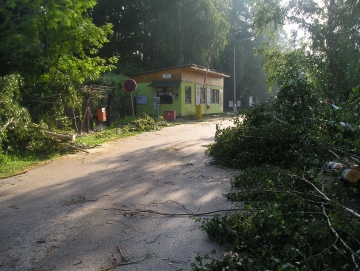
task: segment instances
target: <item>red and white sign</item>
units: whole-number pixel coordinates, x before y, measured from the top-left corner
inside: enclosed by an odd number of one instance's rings
[[[129,79],[125,81],[123,85],[124,90],[129,93],[131,93],[135,90],[137,85],[136,84],[135,80],[131,79]]]

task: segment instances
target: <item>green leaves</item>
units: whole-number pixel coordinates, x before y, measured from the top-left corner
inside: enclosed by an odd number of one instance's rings
[[[223,216],[218,215],[203,221],[202,227],[212,239],[222,244],[225,243],[231,252],[229,257],[219,261],[213,260],[206,268],[193,270],[221,270],[216,267],[221,266],[236,267],[236,270],[339,270],[343,268],[348,271],[355,266],[349,256],[349,250],[339,241],[340,237],[355,251],[358,245],[357,241],[360,233],[357,228],[358,219],[345,212],[335,199],[330,202],[325,201],[316,191],[303,180],[305,178],[315,186],[320,187],[324,182],[313,171],[296,173],[282,170],[278,168],[260,167],[261,168],[248,169],[238,176],[233,184],[235,192],[231,192],[226,196],[243,202],[243,198],[248,198],[249,206],[241,213],[230,213]],[[338,188],[327,187],[323,193],[340,192]],[[331,221],[331,230],[323,213],[324,204],[328,214],[327,216]],[[276,190],[269,191],[269,187],[276,187]],[[207,259],[209,255],[205,254],[202,260]],[[334,235],[332,229],[337,232],[338,236]],[[268,181],[264,179],[272,179],[271,185]]]
[[[254,15],[254,27],[258,35],[267,34],[271,37],[271,42],[265,44],[260,50],[264,55],[264,64],[268,80],[272,84],[277,83],[281,86],[283,78],[287,78],[293,67],[307,74],[318,90],[323,92],[324,98],[334,99],[337,103],[346,100],[352,89],[360,85],[360,79],[356,76],[356,72],[359,68],[360,53],[357,47],[360,39],[360,34],[357,30],[360,5],[358,1],[348,1],[342,2],[328,1],[325,5],[318,1],[310,0],[276,1],[250,0]],[[276,34],[278,35],[292,24],[297,26],[295,32],[299,31],[304,38],[299,38],[284,48],[282,39],[276,39]],[[294,62],[295,66],[287,65],[286,57],[290,51],[301,53],[302,61]],[[286,71],[281,74],[280,70]]]
[[[6,153],[25,149],[28,145],[36,136],[40,131],[40,129],[34,131],[34,126],[30,118],[28,110],[20,105],[20,91],[19,89],[23,82],[19,75],[8,75],[10,76],[0,77],[0,152],[1,150],[0,157],[3,151]]]
[[[207,151],[207,155],[211,156],[214,163],[225,166],[243,168],[264,164],[279,165],[286,167],[290,167],[297,164],[300,166],[313,166],[320,163],[319,158],[326,160],[329,154],[327,147],[321,143],[323,138],[326,134],[322,127],[323,123],[315,121],[314,114],[314,109],[318,100],[311,87],[303,83],[299,83],[291,87],[281,90],[276,98],[265,103],[258,103],[251,109],[240,112],[243,122],[235,122],[236,126],[223,129],[218,129],[215,135],[215,143]]]
[[[26,1],[14,0],[11,5],[17,7],[18,13],[10,6],[3,4],[0,10],[0,16],[7,16],[8,20],[4,23],[4,29],[1,33],[2,37],[0,44],[0,55],[4,56],[3,62],[8,63],[8,70],[19,73],[24,79],[25,85],[21,89],[23,100],[27,105],[34,119],[45,119],[50,115],[61,118],[65,107],[73,105],[73,101],[78,99],[75,89],[76,85],[84,82],[86,78],[97,79],[101,73],[112,70],[118,58],[103,59],[96,55],[99,49],[108,41],[108,37],[112,32],[112,24],[106,24],[98,28],[85,13],[95,5],[97,1],[57,1],[53,0],[47,1],[42,0]]]

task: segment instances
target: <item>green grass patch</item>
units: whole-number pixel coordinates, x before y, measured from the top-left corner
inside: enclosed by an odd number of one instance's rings
[[[19,174],[26,171],[31,168],[38,165],[57,158],[67,154],[75,153],[80,150],[72,147],[83,147],[85,151],[87,148],[91,148],[109,141],[124,138],[148,131],[156,131],[168,126],[176,125],[175,124],[167,122],[161,117],[154,119],[147,115],[136,118],[132,117],[127,117],[116,120],[110,127],[100,131],[96,131],[77,137],[74,143],[66,143],[56,142],[49,140],[46,142],[41,142],[33,143],[32,147],[23,152],[20,152],[12,150],[6,153],[0,154],[0,178],[4,178]]]
[[[61,149],[56,150],[52,149],[54,150],[45,151],[41,153],[37,152],[28,151],[24,152],[19,152],[15,154],[10,153],[0,154],[0,178],[4,178],[19,174],[25,172],[29,169],[58,157],[64,154],[64,151],[59,150]]]

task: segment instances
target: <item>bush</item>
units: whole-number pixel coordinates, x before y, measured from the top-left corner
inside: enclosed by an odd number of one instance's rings
[[[168,126],[168,123],[166,122],[162,116],[161,116],[156,119],[153,118],[146,114],[143,114],[142,116],[133,120],[124,127],[122,128],[125,130],[133,132],[155,131],[159,130],[162,126]]]
[[[37,135],[34,131],[34,125],[31,120],[28,110],[20,105],[20,92],[19,87],[21,86],[22,82],[21,78],[17,75],[11,75],[0,78],[0,146],[3,151],[20,150],[25,149],[28,145]]]

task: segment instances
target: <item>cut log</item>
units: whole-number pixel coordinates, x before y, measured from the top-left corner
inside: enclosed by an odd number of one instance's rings
[[[63,141],[70,141],[75,142],[76,135],[66,134],[62,134],[50,131],[47,131],[45,132],[48,137],[53,139],[57,139]]]
[[[324,165],[324,169],[330,170],[334,170],[336,171],[340,170],[341,176],[342,179],[350,182],[355,183],[359,181],[360,179],[360,171],[358,165],[355,165],[349,168],[348,165],[340,163],[327,161]]]
[[[360,171],[357,169],[353,169],[353,168],[351,169],[345,169],[342,173],[341,175],[343,179],[348,181],[354,183],[360,180]]]
[[[326,162],[324,165],[324,167],[325,169],[336,170],[343,168],[343,164],[335,162],[334,162],[328,161],[330,162]]]

